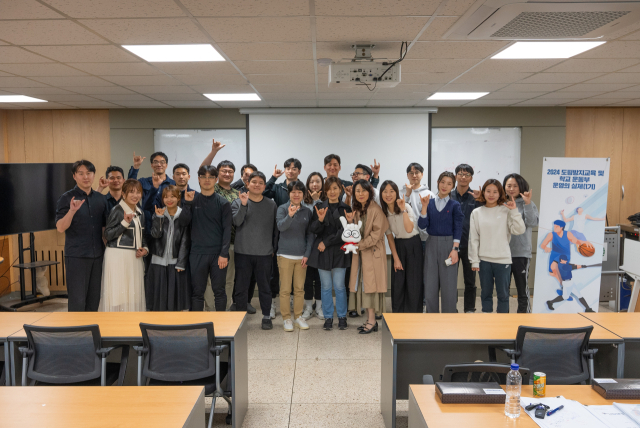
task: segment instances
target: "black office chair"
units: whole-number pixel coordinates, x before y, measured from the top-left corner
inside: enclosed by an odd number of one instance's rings
[[[22,386],[45,385],[52,385],[103,386],[116,384],[121,387],[124,380],[129,350],[128,346],[122,345],[106,348],[102,348],[102,341],[98,325],[94,325],[67,327],[45,327],[29,325],[23,325],[27,336],[28,346],[19,348],[23,358],[22,381]],[[111,351],[117,348],[122,348],[121,361],[118,363],[108,363],[106,360]]]
[[[143,341],[143,346],[133,346],[138,353],[138,385],[203,385],[205,389],[205,395],[213,397],[208,426],[211,427],[214,415],[216,398],[221,396],[230,405],[226,421],[227,425],[231,423],[231,398],[222,389],[221,384],[228,371],[228,364],[220,362],[220,355],[229,345],[216,346],[213,323],[205,323],[185,325],[156,325],[140,323]]]
[[[556,329],[519,326],[516,338],[515,349],[502,349],[510,358],[512,363],[516,363],[530,368],[535,372],[544,372],[546,376],[546,383],[560,385],[585,383],[586,380],[592,381],[594,374],[594,356],[598,349],[589,349],[589,338],[594,326],[575,328]],[[493,357],[490,349],[490,358],[495,361]]]
[[[440,381],[447,382],[496,382],[501,385],[506,385],[506,375],[511,369],[509,364],[477,362],[475,363],[470,363],[451,365],[446,365],[440,378]],[[526,368],[520,367],[519,370],[522,376],[523,384],[528,384],[530,377],[530,370]],[[423,375],[423,384],[434,384],[433,377],[430,375]]]
[[[4,361],[0,361],[0,386],[5,386],[6,383],[5,378],[5,372]]]

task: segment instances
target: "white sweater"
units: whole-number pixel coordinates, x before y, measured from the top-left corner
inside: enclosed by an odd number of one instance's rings
[[[474,209],[470,218],[470,227],[468,252],[469,260],[476,269],[481,261],[503,264],[511,264],[512,260],[509,243],[512,235],[522,235],[526,229],[522,216],[517,209],[511,210],[503,205],[490,208],[484,206]]]

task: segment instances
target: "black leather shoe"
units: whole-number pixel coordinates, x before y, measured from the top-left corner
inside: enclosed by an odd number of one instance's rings
[[[352,318],[360,316],[359,315],[357,311],[350,311],[348,314],[348,316]]]
[[[368,334],[372,332],[373,331],[378,331],[378,323],[376,322],[375,324],[367,323],[366,326],[369,327],[368,329],[365,327],[363,330],[359,331],[359,334]]]
[[[333,319],[331,318],[326,318],[323,327],[323,329],[328,330],[332,330],[333,326]]]
[[[346,317],[344,318],[339,318],[339,324],[338,326],[340,330],[344,330],[348,329],[347,319]]]
[[[263,319],[262,322],[262,329],[265,330],[269,330],[273,329],[273,325],[271,319]]]
[[[382,319],[382,315],[376,315],[375,318],[376,320],[380,320]]]
[[[247,305],[247,312],[250,314],[256,314],[256,310],[249,302]]]
[[[365,321],[365,323],[357,328],[358,331],[364,330],[366,327],[367,323]]]

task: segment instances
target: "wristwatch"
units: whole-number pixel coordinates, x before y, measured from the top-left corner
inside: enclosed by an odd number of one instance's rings
[[[454,250],[458,252],[460,252],[460,248],[455,246],[454,245],[453,250]]]

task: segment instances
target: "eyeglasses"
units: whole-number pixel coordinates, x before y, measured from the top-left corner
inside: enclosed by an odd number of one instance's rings
[[[356,172],[355,172],[351,174],[350,177],[354,178],[362,176],[364,176],[367,174]]]
[[[199,178],[204,181],[210,181],[218,179],[216,178],[218,177],[208,176],[200,175]]]
[[[154,161],[153,160],[152,165],[166,165],[167,163],[167,162],[163,160],[161,161]]]
[[[224,169],[219,171],[219,174],[228,175],[233,175],[234,173],[235,172],[231,169]]]
[[[411,176],[418,176],[422,174],[422,172],[417,171],[415,172],[409,172],[408,175]]]
[[[458,173],[457,176],[460,177],[465,178],[469,178],[473,176],[469,173]]]

